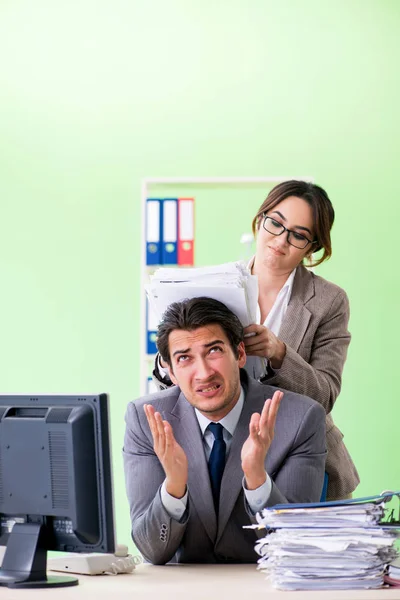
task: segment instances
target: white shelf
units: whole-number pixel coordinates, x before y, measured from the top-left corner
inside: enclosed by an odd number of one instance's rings
[[[152,185],[216,185],[222,184],[225,185],[229,185],[273,183],[278,183],[293,179],[308,181],[313,182],[313,178],[308,176],[302,177],[282,177],[276,176],[266,177],[262,176],[248,177],[231,177],[172,177],[160,178],[150,177],[142,179],[142,184],[147,186]]]

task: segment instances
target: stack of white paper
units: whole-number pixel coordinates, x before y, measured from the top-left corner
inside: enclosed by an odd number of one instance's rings
[[[244,262],[233,262],[220,265],[197,268],[160,268],[156,270],[146,290],[151,306],[160,319],[167,308],[171,303],[202,296],[216,299],[223,303],[233,312],[237,315],[244,327],[256,322],[258,299],[258,282],[257,277],[251,274]]]
[[[400,585],[400,559],[397,559],[390,564],[389,567],[388,571],[389,575],[398,580]]]
[[[275,588],[289,590],[349,589],[364,588],[377,588],[383,585],[386,566],[398,555],[393,545],[399,534],[398,530],[386,528],[379,525],[384,513],[383,503],[368,502],[359,504],[323,505],[307,508],[290,506],[264,510],[257,518],[260,526],[266,527],[269,533],[256,543],[256,551],[261,557],[258,562],[259,568],[267,573]]]
[[[368,503],[353,503],[349,504],[324,506],[324,502],[319,506],[314,506],[310,508],[287,505],[287,507],[273,510],[264,511],[263,516],[259,518],[261,523],[265,525],[265,519],[268,518],[268,526],[271,528],[315,528],[368,527],[376,525],[382,518],[384,513],[383,503],[378,504],[370,502]]]
[[[385,577],[385,583],[387,583],[392,586],[399,587],[400,587],[400,560],[399,558],[395,560],[389,565],[387,573]]]

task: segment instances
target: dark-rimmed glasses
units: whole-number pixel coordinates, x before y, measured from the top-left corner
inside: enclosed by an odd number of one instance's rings
[[[265,214],[263,222],[263,228],[268,232],[276,236],[278,236],[287,231],[287,242],[291,245],[299,249],[304,249],[309,244],[315,244],[317,240],[310,240],[305,236],[295,231],[291,230],[287,228],[281,223],[270,217]]]

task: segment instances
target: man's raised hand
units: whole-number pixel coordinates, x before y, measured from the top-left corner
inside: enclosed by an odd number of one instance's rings
[[[166,491],[171,495],[177,498],[183,497],[186,491],[187,480],[188,476],[188,464],[186,454],[180,445],[176,442],[171,425],[167,421],[163,420],[160,413],[155,411],[154,407],[148,404],[144,404],[144,409],[149,426],[152,434],[154,450],[165,472],[166,478]]]
[[[254,490],[261,486],[266,480],[266,474],[264,465],[266,456],[272,442],[274,435],[275,422],[280,403],[284,393],[278,390],[273,395],[272,399],[267,399],[264,404],[261,414],[257,413],[253,413],[249,425],[249,436],[243,445],[241,455],[242,467],[246,481],[246,487],[250,490]]]

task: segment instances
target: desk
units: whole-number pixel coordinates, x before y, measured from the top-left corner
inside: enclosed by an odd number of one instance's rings
[[[255,565],[178,565],[154,566],[146,564],[138,566],[132,574],[111,576],[79,576],[79,586],[55,589],[0,589],[0,595],[6,600],[73,600],[207,600],[206,587],[212,585],[212,597],[218,593],[223,600],[365,600],[400,600],[400,589],[396,589],[314,592],[290,592],[275,590],[266,582],[264,574],[257,571]]]

